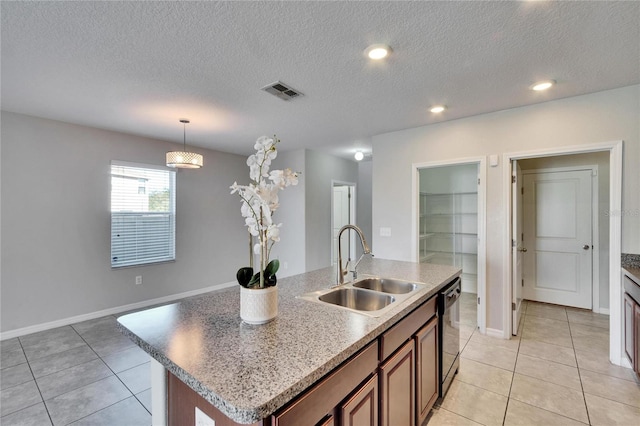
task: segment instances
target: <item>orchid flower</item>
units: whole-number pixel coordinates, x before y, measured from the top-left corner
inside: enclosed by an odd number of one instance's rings
[[[253,146],[256,152],[248,157],[246,163],[250,170],[249,176],[252,181],[249,185],[239,185],[236,181],[230,188],[232,194],[238,194],[241,200],[241,213],[245,220],[245,224],[251,236],[258,237],[258,242],[251,248],[254,254],[260,255],[260,287],[264,287],[265,281],[264,273],[269,259],[270,250],[274,243],[280,240],[280,228],[282,224],[273,224],[272,215],[279,207],[279,201],[278,192],[286,187],[298,184],[298,174],[290,169],[269,171],[272,162],[277,156],[276,144],[280,142],[276,137],[270,138],[262,135]]]

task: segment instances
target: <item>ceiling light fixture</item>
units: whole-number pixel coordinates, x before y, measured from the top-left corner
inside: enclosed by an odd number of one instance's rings
[[[370,46],[365,50],[365,54],[371,59],[376,60],[380,60],[386,58],[390,54],[392,50],[390,46],[383,44],[375,44]]]
[[[364,155],[362,151],[357,151],[354,156],[355,160],[357,161],[361,161],[364,157]]]
[[[548,89],[554,85],[556,83],[555,80],[548,80],[544,81],[538,82],[529,87],[531,90],[538,91],[543,91]]]
[[[167,167],[180,168],[196,169],[203,167],[203,156],[200,154],[186,151],[186,124],[190,123],[190,121],[186,119],[181,119],[179,120],[183,125],[183,151],[171,151],[166,153],[166,163]]]
[[[439,113],[443,112],[446,108],[446,106],[442,105],[436,105],[431,108],[430,107],[430,112],[435,113]]]

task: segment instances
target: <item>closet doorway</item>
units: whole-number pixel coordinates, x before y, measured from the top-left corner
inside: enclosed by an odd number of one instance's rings
[[[454,266],[462,269],[461,324],[472,330],[479,326],[484,334],[484,222],[484,187],[482,175],[484,160],[449,164],[428,165],[424,164],[416,165],[417,181],[417,244],[416,257],[419,262]]]
[[[505,228],[503,250],[503,294],[507,297],[503,299],[503,326],[502,335],[506,339],[517,332],[517,323],[512,312],[518,296],[517,287],[522,286],[522,281],[514,280],[512,265],[517,238],[511,219],[513,212],[513,171],[511,166],[515,160],[522,165],[526,161],[537,162],[530,165],[531,169],[544,169],[562,167],[572,167],[576,164],[567,164],[565,160],[572,160],[586,154],[604,153],[604,165],[590,159],[589,164],[598,164],[598,209],[593,218],[604,218],[608,224],[601,222],[597,233],[593,234],[593,250],[599,247],[599,255],[593,257],[593,281],[600,280],[593,290],[593,311],[610,315],[609,322],[610,337],[609,342],[609,360],[616,365],[624,365],[625,359],[622,350],[622,304],[620,268],[621,244],[622,176],[623,141],[607,142],[521,152],[504,153],[502,157],[503,171],[503,209],[506,214],[504,222]],[[608,196],[599,194],[603,187],[609,191]],[[547,164],[539,164],[543,160]],[[600,242],[594,241],[596,236]],[[528,167],[522,167],[523,171]]]

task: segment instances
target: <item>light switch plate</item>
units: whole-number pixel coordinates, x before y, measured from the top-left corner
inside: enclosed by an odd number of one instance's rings
[[[195,426],[215,426],[215,421],[203,412],[197,407],[195,407]]]
[[[391,235],[391,228],[389,227],[380,227],[379,232],[380,236],[385,237],[390,237]]]

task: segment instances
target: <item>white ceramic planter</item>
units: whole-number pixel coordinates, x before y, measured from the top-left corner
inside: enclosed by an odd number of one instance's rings
[[[274,319],[278,313],[278,299],[277,286],[260,289],[248,289],[241,286],[240,301],[240,315],[242,320],[249,324],[264,324]]]

